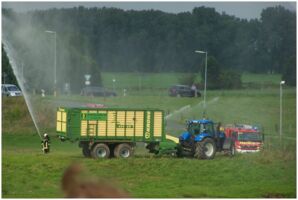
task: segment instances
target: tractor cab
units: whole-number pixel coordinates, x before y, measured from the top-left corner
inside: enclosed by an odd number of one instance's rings
[[[186,126],[187,131],[183,133],[180,137],[181,140],[187,140],[191,138],[194,138],[194,141],[200,141],[206,137],[214,138],[218,138],[225,137],[224,132],[223,133],[220,129],[220,124],[216,124],[212,121],[207,119],[203,119],[201,120],[188,120]],[[217,127],[215,130],[215,125],[217,125]]]
[[[214,137],[215,133],[214,129],[214,125],[212,121],[211,120],[207,120],[203,119],[204,120],[193,120],[187,121],[187,132],[192,135],[196,137],[194,138],[200,137],[200,134],[204,134],[204,136],[210,135],[208,136]]]
[[[188,130],[181,134],[179,138],[179,144],[180,144],[178,152],[178,156],[191,156],[200,158],[205,159],[212,159],[214,156],[216,151],[221,151],[225,150],[230,151],[232,146],[232,140],[226,140],[224,132],[221,131],[220,126],[221,128],[220,122],[215,129],[216,124],[212,121],[207,119],[202,119],[200,120],[191,120],[187,121],[186,128]]]

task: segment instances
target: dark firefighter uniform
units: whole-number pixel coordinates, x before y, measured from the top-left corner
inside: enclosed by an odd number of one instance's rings
[[[41,140],[42,150],[45,154],[50,152],[50,138],[47,133],[45,133],[42,142]]]

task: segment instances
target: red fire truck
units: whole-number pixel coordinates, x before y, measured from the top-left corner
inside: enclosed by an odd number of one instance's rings
[[[263,145],[264,137],[259,128],[255,126],[249,125],[244,125],[240,124],[242,125],[232,125],[225,127],[225,134],[227,138],[232,138],[234,142],[234,145],[236,152],[242,152],[240,153],[249,152],[259,152]]]

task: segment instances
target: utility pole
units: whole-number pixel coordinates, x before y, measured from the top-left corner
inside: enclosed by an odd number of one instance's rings
[[[195,53],[204,54],[206,54],[205,61],[205,76],[204,74],[205,78],[203,79],[205,79],[204,82],[204,101],[203,116],[205,119],[206,115],[206,94],[207,78],[207,64],[208,52],[196,50]]]
[[[280,84],[280,140],[281,142],[282,134],[282,87],[285,83],[285,81],[281,81]]]

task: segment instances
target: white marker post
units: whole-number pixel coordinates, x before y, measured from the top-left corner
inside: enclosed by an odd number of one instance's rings
[[[115,93],[115,87],[116,79],[114,78],[112,79],[113,83],[113,90]]]
[[[84,75],[85,79],[85,85],[88,86],[92,83],[90,81],[91,75],[90,74],[86,74]]]

